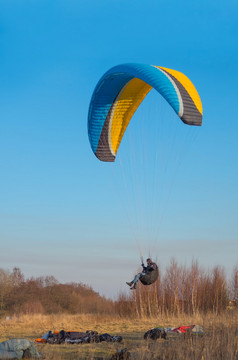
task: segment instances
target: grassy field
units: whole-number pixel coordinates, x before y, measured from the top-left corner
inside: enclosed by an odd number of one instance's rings
[[[59,345],[41,344],[36,344],[37,349],[44,355],[46,360],[108,359],[120,349],[127,348],[131,355],[129,359],[152,359],[164,359],[168,360],[173,359],[204,359],[225,359],[238,360],[238,312],[230,312],[220,316],[213,315],[189,317],[138,319],[127,319],[88,315],[27,315],[16,317],[9,319],[1,319],[0,326],[1,331],[0,341],[7,340],[13,338],[26,338],[33,342],[36,338],[40,337],[48,331],[65,330],[78,331],[95,330],[99,333],[108,333],[112,335],[119,335],[123,337],[123,343],[104,343],[106,342],[91,344],[63,344]],[[177,334],[169,336],[167,340],[146,341],[142,338],[145,332],[155,327],[163,327],[187,325],[191,325],[195,323],[204,327],[205,332],[204,336],[188,338],[186,340],[183,335]]]

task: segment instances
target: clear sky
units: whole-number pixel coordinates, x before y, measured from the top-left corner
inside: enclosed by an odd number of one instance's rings
[[[163,269],[168,263],[173,256],[181,263],[190,264],[193,258],[206,267],[223,265],[228,274],[237,263],[238,245],[238,158],[237,141],[238,127],[237,110],[238,52],[238,3],[234,0],[222,1],[94,0],[0,0],[0,243],[0,268],[11,270],[15,266],[20,267],[26,277],[48,275],[53,275],[61,282],[85,282],[101,294],[115,296],[126,287],[125,281],[129,281],[139,265],[138,242],[145,249],[144,257],[151,251]],[[190,130],[188,143],[180,132],[184,127],[156,92],[149,94],[124,137],[116,164],[105,164],[96,159],[90,148],[87,133],[87,114],[92,92],[99,79],[110,67],[127,62],[136,62],[163,66],[183,72],[193,81],[202,99],[204,114],[203,127]],[[142,164],[132,158],[142,158],[133,151],[141,146],[140,137],[135,135],[146,123],[150,129],[141,143],[151,144],[151,160]],[[170,156],[167,150],[167,136],[178,126],[175,143],[171,138]],[[156,129],[159,124],[164,124],[164,138]],[[133,178],[132,166],[137,166],[138,172],[137,180]],[[173,152],[180,154],[179,160],[174,160]],[[145,182],[136,187],[142,178]]]

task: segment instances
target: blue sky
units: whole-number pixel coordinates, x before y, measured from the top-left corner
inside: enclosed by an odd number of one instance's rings
[[[54,275],[61,282],[86,282],[102,294],[113,297],[123,290],[139,264],[136,242],[141,242],[145,258],[150,250],[163,269],[173,256],[181,263],[189,264],[194,258],[205,267],[223,265],[229,275],[237,263],[238,243],[237,208],[238,160],[237,141],[238,123],[237,118],[238,42],[237,3],[233,1],[171,1],[51,0],[0,0],[0,170],[0,239],[1,243],[0,266],[6,270],[19,266],[26,276]],[[159,96],[152,92],[138,111],[123,140],[116,164],[103,164],[94,157],[87,137],[87,112],[92,93],[98,80],[110,67],[127,62],[145,63],[163,66],[184,72],[194,83],[201,97],[204,110],[204,122],[200,129],[185,130],[191,134],[188,140],[175,116]],[[155,168],[153,154],[151,163],[133,162],[132,149],[139,147],[140,135],[136,135],[143,128],[142,123],[150,124],[152,130],[163,124],[165,130],[162,137],[160,129],[147,131],[145,144],[152,143],[148,151],[167,155],[167,135],[176,128],[177,143],[170,139],[172,155],[161,156],[160,165]],[[136,188],[131,168],[135,166],[140,171],[139,178],[145,180]],[[152,186],[154,171],[159,181]],[[173,151],[180,154],[179,160],[174,160]],[[159,140],[151,135],[159,133]],[[145,156],[138,152],[137,159]]]

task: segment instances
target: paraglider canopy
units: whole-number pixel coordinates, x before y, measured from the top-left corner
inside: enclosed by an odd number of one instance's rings
[[[126,129],[133,115],[147,94],[153,88],[161,94],[174,110],[180,119],[186,124],[198,126],[202,124],[202,104],[196,89],[191,81],[181,72],[163,67],[144,64],[132,64],[134,63],[115,66],[106,72],[97,84],[93,93],[89,108],[88,121],[88,134],[91,147],[98,159],[109,162],[114,161],[120,144]]]

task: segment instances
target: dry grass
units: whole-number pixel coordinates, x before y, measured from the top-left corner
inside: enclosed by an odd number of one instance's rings
[[[124,319],[117,317],[85,315],[29,315],[14,317],[9,320],[1,320],[0,325],[1,335],[0,342],[12,338],[26,338],[32,341],[41,336],[49,330],[70,330],[78,331],[95,330],[102,334],[106,332],[112,335],[121,335],[123,338],[123,343],[106,343],[75,345],[63,345],[36,344],[37,349],[45,355],[46,360],[54,360],[97,359],[95,358],[107,359],[120,348],[127,347],[131,354],[131,359],[184,359],[227,359],[234,360],[238,359],[238,314],[234,312],[230,312],[218,317],[213,315],[203,316],[199,315],[191,317],[173,317],[137,319]],[[198,324],[204,326],[205,334],[202,338],[185,339],[181,335],[171,336],[168,340],[146,341],[143,338],[143,334],[148,330],[153,328],[162,326],[166,327],[171,326]]]

